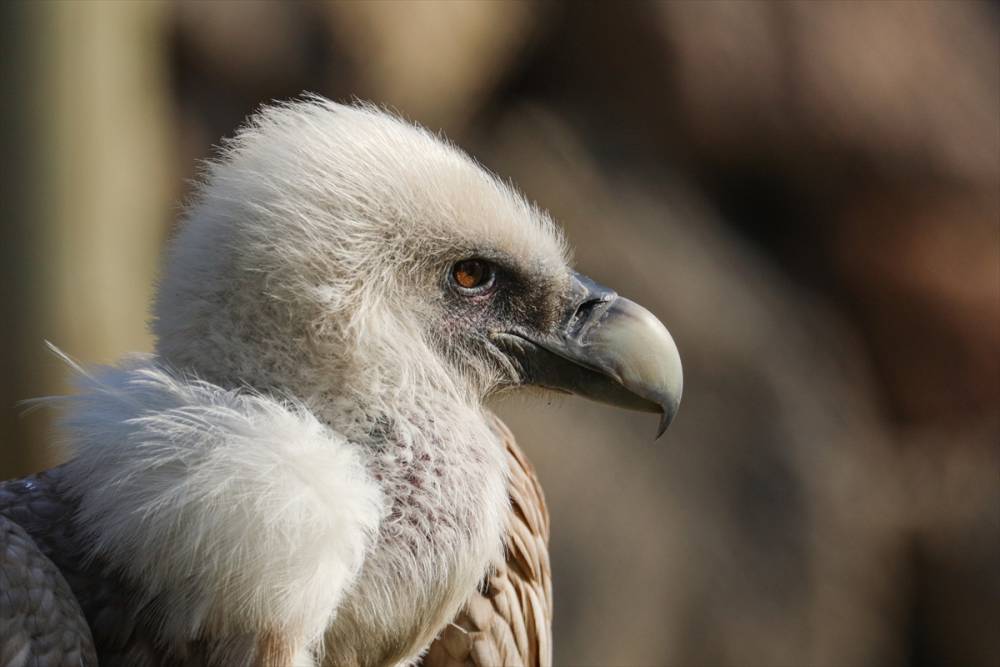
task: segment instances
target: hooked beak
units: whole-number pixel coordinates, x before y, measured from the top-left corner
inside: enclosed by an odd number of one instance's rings
[[[494,338],[519,365],[524,383],[575,394],[620,407],[662,414],[657,435],[661,436],[676,415],[682,395],[683,380],[681,363],[677,347],[664,325],[646,309],[582,275],[573,273],[565,314],[550,332],[512,331],[494,334]]]

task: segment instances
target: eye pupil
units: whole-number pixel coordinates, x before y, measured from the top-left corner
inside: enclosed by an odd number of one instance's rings
[[[456,267],[455,272],[456,283],[465,288],[473,288],[481,284],[485,271],[482,263],[474,260],[460,262]]]
[[[471,259],[460,261],[454,265],[452,271],[452,276],[456,285],[465,290],[473,290],[484,286],[492,280],[492,272],[488,264],[481,260]]]

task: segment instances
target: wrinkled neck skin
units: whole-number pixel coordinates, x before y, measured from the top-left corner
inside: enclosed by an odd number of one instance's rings
[[[349,343],[369,363],[363,368],[344,368],[341,382],[314,387],[307,400],[319,419],[367,452],[368,470],[386,494],[386,513],[355,586],[327,632],[324,644],[329,664],[379,665],[412,662],[445,624],[451,620],[493,563],[501,559],[503,526],[509,506],[506,487],[507,467],[502,445],[491,428],[477,388],[458,385],[454,378],[469,377],[440,362],[426,350],[393,350],[394,340],[381,341],[377,338]],[[398,361],[377,365],[370,361],[391,356]]]
[[[428,374],[426,367],[421,369],[426,385],[394,397],[398,408],[391,412],[353,401],[326,402],[321,418],[370,451],[369,469],[384,489],[387,499],[387,513],[352,594],[348,597],[326,635],[325,647],[331,664],[379,665],[411,662],[430,643],[442,627],[451,620],[494,562],[501,558],[503,526],[509,506],[506,485],[507,469],[501,444],[489,426],[490,418],[480,405],[463,400],[447,388],[450,378]],[[395,393],[399,383],[366,390],[363,395],[376,396]]]

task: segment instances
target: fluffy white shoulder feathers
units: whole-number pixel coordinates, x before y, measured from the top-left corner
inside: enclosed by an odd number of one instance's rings
[[[72,451],[67,477],[80,501],[79,524],[87,527],[93,552],[125,568],[130,579],[144,582],[146,595],[161,598],[163,636],[178,642],[207,634],[270,633],[316,641],[329,623],[342,596],[357,575],[384,511],[383,499],[354,446],[318,421],[302,404],[219,387],[171,372],[148,356],[79,377],[79,393],[65,398],[63,426]],[[236,621],[246,627],[226,627]]]

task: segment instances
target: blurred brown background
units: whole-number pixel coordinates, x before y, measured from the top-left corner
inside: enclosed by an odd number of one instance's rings
[[[94,2],[4,3],[0,9],[3,186],[0,201],[0,474],[9,478],[59,460],[49,443],[51,414],[23,413],[16,401],[65,390],[66,369],[43,349],[46,338],[85,363],[107,362],[151,344],[145,321],[160,248],[168,237],[200,160],[258,104],[309,90],[340,100],[371,99],[446,134],[551,211],[565,226],[581,269],[652,308],[672,330],[685,360],[686,390],[680,415],[663,442],[651,443],[655,419],[569,399],[513,400],[500,407],[538,468],[551,504],[556,597],[556,661],[562,665],[1000,665],[1000,5],[959,2],[698,2],[642,3],[388,2],[327,4]]]

